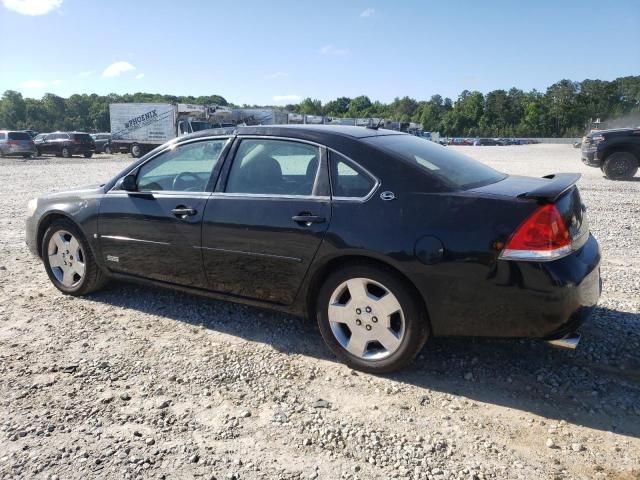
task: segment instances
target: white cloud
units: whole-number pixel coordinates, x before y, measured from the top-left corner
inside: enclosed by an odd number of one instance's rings
[[[135,76],[135,79],[139,80],[143,78],[144,78],[145,74],[144,73],[140,73]]]
[[[62,84],[62,81],[58,79],[55,80],[50,83],[54,86],[58,86]]]
[[[273,96],[273,101],[277,102],[278,103],[295,103],[300,101],[302,96],[293,94],[288,94],[290,95],[277,95]]]
[[[344,56],[348,55],[349,51],[348,49],[338,48],[333,45],[325,45],[320,49],[320,53],[324,55],[339,56]]]
[[[134,70],[137,68],[125,61],[119,61],[114,63],[113,63],[106,68],[103,73],[103,77],[115,77],[119,76],[123,73]]]
[[[282,79],[286,78],[290,75],[289,74],[285,72],[273,72],[275,73],[268,74],[264,76],[264,79],[269,80]]]
[[[4,7],[17,13],[31,16],[44,15],[62,6],[63,0],[2,0]]]
[[[371,8],[366,8],[365,10],[361,12],[360,17],[370,17],[374,15],[375,13],[375,9]]]
[[[47,87],[48,83],[44,81],[40,80],[28,80],[23,82],[19,85],[23,88],[28,89],[43,89]]]
[[[91,76],[96,73],[94,72],[96,71],[92,70],[90,71],[86,71],[79,73],[79,76],[82,77],[87,77]]]

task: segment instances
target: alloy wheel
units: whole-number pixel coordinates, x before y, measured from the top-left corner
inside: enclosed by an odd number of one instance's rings
[[[353,356],[365,360],[380,360],[388,357],[398,350],[405,336],[405,320],[403,310],[396,296],[386,287],[380,283],[366,278],[352,278],[340,284],[334,291],[331,296],[328,309],[328,318],[331,330],[335,338],[342,347]]]
[[[84,277],[86,268],[84,251],[78,241],[70,232],[63,230],[57,230],[51,237],[48,244],[48,262],[52,273],[56,280],[65,287],[71,288],[79,284]]]

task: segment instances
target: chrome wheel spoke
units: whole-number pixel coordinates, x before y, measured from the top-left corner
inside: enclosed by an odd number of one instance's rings
[[[74,282],[74,273],[72,269],[68,267],[67,267],[63,269],[63,271],[62,284],[68,287],[72,286]]]
[[[353,309],[348,307],[344,305],[337,304],[333,304],[329,306],[329,317],[331,322],[339,323],[349,325],[354,322],[353,313]]]
[[[351,298],[350,303],[354,302],[361,303],[367,301],[369,298],[365,279],[357,278],[356,279],[352,279],[346,282],[347,284],[347,288],[350,294]]]
[[[348,341],[345,348],[349,352],[353,355],[361,358],[365,355],[367,347],[368,341],[367,337],[363,333],[357,332],[352,332],[352,334]]]
[[[75,259],[78,255],[80,247],[78,242],[76,238],[75,237],[71,237],[69,244],[68,249],[71,255],[73,255]]]
[[[383,317],[387,319],[393,314],[397,312],[401,309],[400,303],[394,295],[389,292],[387,294],[375,301],[375,307],[377,312]]]
[[[386,349],[391,352],[395,351],[400,345],[401,339],[397,337],[393,331],[388,328],[381,328],[379,332],[377,332],[376,336],[376,340]]]
[[[51,268],[57,267],[61,267],[64,264],[59,254],[55,253],[54,254],[50,254],[48,257],[49,264]]]
[[[66,241],[65,241],[63,236],[64,232],[57,232],[53,235],[52,239],[54,242],[58,250],[58,254],[59,253],[63,251],[66,250]]]
[[[81,277],[83,277],[85,272],[85,264],[81,262],[77,261],[74,261],[71,268],[75,273]]]

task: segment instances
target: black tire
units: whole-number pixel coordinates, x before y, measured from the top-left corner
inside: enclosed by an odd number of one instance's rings
[[[137,158],[141,157],[143,154],[143,147],[137,144],[132,144],[130,150],[132,157]]]
[[[602,169],[607,178],[614,180],[620,180],[632,178],[637,172],[639,167],[637,158],[631,152],[614,152],[606,158]]]
[[[416,298],[417,294],[412,286],[390,269],[380,266],[364,263],[354,263],[341,268],[330,274],[322,285],[318,294],[316,306],[316,317],[320,331],[325,342],[338,359],[352,368],[370,373],[378,374],[387,373],[401,368],[409,364],[420,351],[427,340],[430,331],[427,313],[421,303]],[[332,331],[328,313],[330,300],[334,292],[345,280],[363,278],[372,280],[381,284],[397,298],[404,315],[404,334],[399,346],[391,355],[385,358],[371,360],[360,358],[350,353],[341,345]]]
[[[25,159],[31,159],[33,158],[33,154],[24,154],[23,157]]]
[[[87,152],[83,154],[85,158],[92,158],[93,154],[92,152]]]
[[[40,149],[38,147],[37,152],[38,153],[36,153],[38,157],[41,157],[42,155],[42,153]]]
[[[107,281],[107,277],[96,262],[91,248],[81,230],[71,221],[67,219],[60,219],[54,221],[47,229],[42,239],[41,248],[43,262],[46,271],[51,281],[57,289],[66,294],[74,296],[80,296],[89,294],[102,288]],[[50,264],[48,252],[48,248],[49,242],[53,236],[60,231],[66,231],[73,235],[78,241],[81,247],[84,258],[85,268],[84,276],[77,283],[70,287],[63,285],[56,277]]]
[[[72,156],[72,154],[68,147],[63,147],[61,151],[61,153],[62,157],[67,158],[71,158]]]

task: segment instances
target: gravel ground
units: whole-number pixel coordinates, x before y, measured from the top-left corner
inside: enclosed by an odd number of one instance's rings
[[[593,231],[602,246],[604,290],[600,306],[591,320],[582,327],[583,341],[575,352],[553,350],[541,342],[482,339],[431,339],[412,367],[382,378],[355,372],[336,362],[325,348],[314,324],[297,318],[163,290],[116,283],[87,298],[64,297],[49,282],[41,264],[29,254],[23,242],[23,219],[27,201],[38,194],[109,178],[131,160],[126,157],[99,155],[91,159],[1,160],[0,165],[0,373],[0,478],[87,478],[322,479],[355,478],[503,479],[640,478],[640,202],[640,181],[616,182],[605,180],[599,170],[582,166],[578,151],[564,144],[509,147],[458,147],[463,151],[508,173],[539,176],[558,171],[582,171],[580,186]]]

